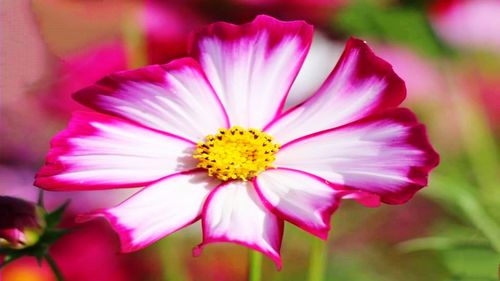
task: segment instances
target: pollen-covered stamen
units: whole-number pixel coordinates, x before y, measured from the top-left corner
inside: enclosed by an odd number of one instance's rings
[[[272,137],[266,133],[256,129],[244,129],[236,125],[229,129],[219,129],[217,134],[207,136],[205,142],[199,142],[195,151],[193,157],[199,160],[198,167],[208,169],[208,175],[224,181],[232,179],[250,180],[258,174],[270,167],[275,158],[275,154],[279,149],[280,145],[273,143]]]

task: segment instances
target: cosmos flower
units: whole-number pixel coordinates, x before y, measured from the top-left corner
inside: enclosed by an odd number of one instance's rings
[[[140,249],[198,220],[202,220],[203,242],[194,250],[195,256],[208,244],[218,242],[233,242],[261,251],[281,267],[280,250],[285,220],[325,240],[330,228],[330,218],[342,198],[355,199],[368,206],[376,206],[380,203],[399,204],[406,202],[427,183],[428,172],[438,164],[438,156],[429,143],[423,126],[408,109],[397,108],[406,95],[404,83],[393,71],[390,65],[375,55],[363,40],[350,39],[338,63],[319,90],[304,102],[286,111],[282,111],[288,92],[306,56],[312,40],[313,27],[302,21],[283,22],[267,16],[259,16],[252,22],[239,26],[226,23],[214,23],[191,37],[191,58],[182,58],[163,65],[154,65],[130,71],[118,72],[75,94],[74,99],[98,112],[78,112],[74,114],[67,128],[53,139],[45,164],[37,174],[35,185],[48,190],[87,190],[135,187],[145,187],[116,207],[100,210],[81,216],[82,221],[104,216],[119,234],[123,251],[128,252]]]

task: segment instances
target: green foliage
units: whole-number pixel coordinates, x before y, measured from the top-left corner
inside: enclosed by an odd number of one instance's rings
[[[453,280],[474,281],[493,281],[497,280],[497,270],[500,259],[499,255],[490,248],[486,247],[466,247],[454,248],[442,251],[440,253],[445,264],[449,271],[451,272]]]
[[[62,205],[52,212],[48,213],[45,217],[46,225],[47,223],[47,228],[50,229],[55,227],[59,224],[62,219],[64,212],[68,206],[70,202],[68,201]]]
[[[411,240],[399,245],[399,249],[405,252],[426,251],[432,251],[438,254],[443,264],[450,273],[450,280],[463,281],[491,281],[496,280],[497,268],[500,261],[500,226],[493,216],[487,210],[480,194],[480,190],[467,175],[466,167],[444,165],[440,170],[440,174],[434,175],[432,179],[433,187],[427,190],[425,194],[435,199],[455,217],[454,222],[440,222],[440,226],[434,231],[433,236]]]
[[[350,36],[367,37],[374,38],[383,41],[403,44],[424,54],[431,56],[443,56],[451,54],[451,50],[436,36],[423,9],[417,9],[410,7],[397,6],[385,7],[366,1],[353,1],[353,3],[342,10],[335,19],[333,27]]]
[[[473,281],[491,281],[496,280],[497,267],[500,262],[500,256],[490,245],[485,239],[480,236],[471,236],[465,233],[458,233],[451,236],[447,234],[437,237],[429,237],[416,239],[402,243],[399,248],[405,252],[426,251],[433,251],[438,253],[444,265],[450,273],[450,280]]]

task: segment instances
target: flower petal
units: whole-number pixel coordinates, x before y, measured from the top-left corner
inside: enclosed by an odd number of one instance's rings
[[[280,168],[276,169],[270,169],[258,175],[254,181],[257,192],[267,208],[278,216],[323,239],[327,239],[328,233],[330,229],[330,220],[331,216],[338,206],[343,194],[341,190],[336,190],[325,180],[305,172],[289,169]]]
[[[213,24],[193,36],[191,45],[193,56],[197,58],[211,83],[226,109],[232,125],[261,128],[273,119],[281,111],[288,92],[305,58],[311,43],[313,30],[311,26],[302,21],[283,22],[267,16],[258,16],[254,21],[240,26],[222,22]]]
[[[194,148],[194,144],[179,137],[139,126],[121,119],[97,113],[76,112],[73,116],[67,128],[53,139],[45,164],[37,174],[35,185],[48,190],[70,190],[101,189],[123,187],[139,187],[170,174],[195,168],[195,160],[191,156],[191,152]]]
[[[228,119],[221,104],[197,62],[189,58],[182,58],[165,65],[153,65],[135,70],[115,73],[101,80],[96,84],[74,94],[74,98],[82,104],[101,112],[121,117],[148,127],[181,136],[195,142],[209,134],[215,132],[220,128],[228,127]]]
[[[121,243],[122,252],[129,252],[141,249],[170,234],[198,220],[205,200],[208,194],[220,183],[213,178],[208,177],[204,171],[191,172],[175,174],[159,181],[143,189],[116,207],[98,211],[77,217],[78,222],[84,222],[97,217],[104,217],[109,221],[114,229],[119,235]]]
[[[347,43],[345,50],[335,68],[319,90],[302,104],[290,110],[267,126],[265,130],[276,138],[277,142],[283,144],[303,136],[320,131],[344,125],[381,111],[397,106],[404,100],[406,93],[404,82],[395,74],[390,64],[375,55],[365,42],[357,39],[350,39]]]
[[[427,184],[427,178],[430,170],[438,165],[439,157],[428,142],[424,126],[418,122],[412,113],[406,109],[397,109],[375,116],[338,128],[307,136],[289,143],[278,150],[274,166],[296,169],[317,175],[333,183],[379,195],[383,202],[393,204],[404,203],[412,197],[414,193]]]
[[[203,237],[203,241],[194,251],[194,255],[199,255],[204,246],[211,243],[222,242],[231,242],[242,245],[261,252],[271,258],[275,263],[278,268],[281,268],[280,250],[283,232],[283,221],[268,211],[259,198],[251,182],[236,181],[232,181],[220,186],[210,194],[205,204],[202,215]]]
[[[342,199],[350,199],[354,200],[360,204],[364,205],[364,206],[373,208],[378,207],[381,205],[380,196],[377,195],[369,192],[367,192],[360,190],[350,190],[350,192],[345,193],[342,195]]]
[[[17,246],[22,245],[26,243],[26,237],[22,230],[17,228],[11,228],[9,229],[0,229],[0,239],[4,239],[8,242],[7,243],[13,246]]]

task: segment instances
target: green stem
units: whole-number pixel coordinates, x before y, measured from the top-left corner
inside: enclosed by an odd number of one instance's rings
[[[324,278],[327,256],[327,248],[325,242],[313,236],[311,243],[310,263],[309,266],[309,276],[308,281],[322,281],[326,278]]]
[[[39,189],[37,204],[41,207],[44,208],[44,191],[43,189]]]
[[[49,254],[45,255],[45,258],[49,265],[55,276],[57,281],[64,281],[64,278],[55,261]]]
[[[189,280],[188,275],[185,268],[183,263],[184,259],[183,257],[178,255],[180,251],[177,245],[181,244],[179,240],[176,240],[177,237],[168,237],[160,240],[160,253],[163,265],[165,265],[163,271],[163,280],[166,281],[174,280],[179,281],[184,281]]]
[[[251,281],[259,281],[261,280],[262,272],[262,254],[258,252],[253,250],[249,250],[249,275],[248,280]]]
[[[500,254],[500,227],[496,223],[489,215],[483,207],[478,201],[473,194],[466,192],[462,192],[458,198],[458,203],[464,212],[475,226],[481,231],[490,242],[493,248]]]

